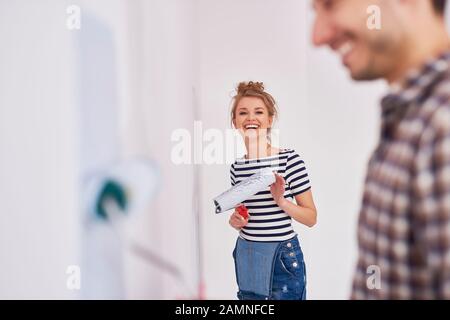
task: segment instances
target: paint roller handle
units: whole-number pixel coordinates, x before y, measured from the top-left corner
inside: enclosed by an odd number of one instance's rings
[[[236,209],[239,214],[245,219],[248,219],[249,215],[248,213],[248,209],[244,206],[246,205],[240,204],[242,205],[239,205]]]
[[[247,225],[248,221],[248,212],[247,208],[243,205],[239,205],[235,210],[231,216],[230,215],[229,223],[232,227],[239,231],[239,230]],[[247,217],[243,217],[242,212],[245,216],[245,211],[247,213]]]

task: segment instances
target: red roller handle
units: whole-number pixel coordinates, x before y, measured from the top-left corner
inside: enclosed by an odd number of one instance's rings
[[[249,217],[248,210],[245,206],[246,205],[241,205],[236,208],[239,214],[246,219]]]

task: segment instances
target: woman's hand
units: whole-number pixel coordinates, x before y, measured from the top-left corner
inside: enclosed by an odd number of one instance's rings
[[[272,196],[279,207],[286,199],[284,198],[285,188],[285,181],[283,177],[277,173],[275,174],[276,180],[271,186],[270,189]]]
[[[235,209],[234,213],[230,216],[229,223],[232,227],[239,231],[242,228],[248,223],[248,217],[246,220],[241,214],[240,216],[239,212]]]

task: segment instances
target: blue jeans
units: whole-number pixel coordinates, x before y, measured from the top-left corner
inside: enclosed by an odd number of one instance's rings
[[[247,251],[238,250],[238,244],[233,252],[233,256],[235,260],[236,274],[239,289],[237,296],[239,300],[306,300],[306,268],[301,248],[297,236],[289,240],[277,243],[272,260],[268,261],[259,259],[256,261],[245,262],[244,268],[241,262],[239,266],[236,262],[236,258],[246,261],[246,257],[236,257],[236,255],[247,255]],[[263,294],[241,289],[241,284],[248,282],[244,277],[253,272],[268,272],[268,275],[261,275],[257,277],[263,281],[269,281],[268,286],[268,290]],[[252,243],[256,246],[264,246],[264,243]],[[255,287],[258,288],[264,287],[263,283]],[[248,241],[239,238],[238,241]],[[273,246],[274,242],[267,245]],[[247,242],[251,247],[251,242]]]

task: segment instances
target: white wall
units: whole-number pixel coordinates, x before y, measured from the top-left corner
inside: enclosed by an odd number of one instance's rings
[[[80,1],[84,17],[88,14],[100,22],[112,32],[115,50],[110,53],[115,59],[116,91],[110,93],[118,99],[119,107],[117,135],[109,138],[120,144],[119,157],[124,161],[137,157],[143,157],[155,161],[159,167],[158,193],[156,199],[140,214],[129,218],[125,221],[124,268],[123,278],[125,291],[120,297],[138,299],[157,299],[196,298],[198,293],[198,254],[197,250],[195,217],[192,211],[193,185],[193,167],[178,167],[171,162],[171,132],[178,128],[191,128],[193,123],[193,89],[196,83],[193,23],[195,13],[192,1],[178,0],[145,0],[132,2],[121,0]],[[96,293],[86,292],[86,297],[111,297],[111,293],[100,289]],[[145,256],[138,255],[130,248],[135,244],[148,251]],[[179,275],[172,274],[164,264],[168,264],[178,271]],[[84,30],[88,34],[96,30]],[[99,91],[103,86],[99,82]]]
[[[192,299],[198,297],[198,284],[199,280],[196,223],[195,215],[193,211],[193,166],[178,166],[171,162],[171,133],[180,127],[192,130],[194,119],[193,89],[197,84],[195,53],[195,42],[196,36],[193,28],[195,16],[193,1],[175,0],[129,1],[127,12],[130,29],[128,47],[130,73],[129,78],[130,98],[125,116],[126,122],[123,138],[125,156],[144,155],[156,160],[160,167],[161,180],[158,185],[159,192],[157,198],[146,213],[133,221],[130,230],[133,239],[150,250],[179,271],[180,276],[175,276],[162,268],[157,268],[154,264],[135,257],[131,259],[129,273],[130,284],[128,297],[135,298],[173,299],[178,298]]]
[[[191,167],[176,167],[170,160],[171,134],[174,129],[184,127],[191,129],[193,122],[193,87],[197,86],[193,22],[195,18],[194,2],[181,0],[123,1],[70,1],[49,0],[36,3],[32,1],[1,1],[0,102],[0,191],[1,197],[0,222],[0,298],[104,298],[111,297],[167,299],[197,297],[199,277],[195,216],[192,209],[193,189],[193,171]],[[86,215],[80,194],[80,180],[91,170],[121,159],[126,160],[137,156],[144,156],[159,162],[161,178],[158,199],[140,215],[128,219],[126,227],[129,244],[136,243],[179,271],[178,279],[149,259],[144,259],[125,246],[125,274],[116,273],[117,278],[124,278],[124,293],[110,293],[98,282],[105,281],[86,276],[82,256],[86,257],[82,244]],[[85,34],[98,33],[100,29],[90,30],[93,26],[100,26],[112,47],[109,54],[89,47],[90,61],[103,58],[111,62],[110,78],[103,79],[104,74],[91,75],[89,94],[83,94],[83,75],[87,71],[80,54],[80,30],[69,31],[66,26],[67,7],[73,3],[81,8],[81,29]],[[84,294],[66,289],[67,265],[81,265],[81,285]],[[97,108],[96,102],[110,104],[113,115],[102,118],[101,113],[83,113],[89,107]],[[100,128],[108,127],[111,141],[101,142],[106,131],[95,131],[95,126],[86,131],[85,120],[96,117]],[[90,94],[96,90],[103,95],[101,99]],[[105,87],[110,89],[110,98],[105,95]],[[114,118],[118,118],[118,123],[105,123]],[[100,141],[97,146],[85,142]],[[96,258],[91,254],[86,259]]]
[[[77,292],[68,290],[66,286],[68,265],[80,265],[79,247],[78,192],[77,177],[78,165],[74,83],[70,32],[65,28],[67,1],[0,1],[0,36],[2,40],[0,54],[0,160],[0,298],[7,299],[16,298],[73,298],[78,296]]]
[[[199,8],[201,103],[204,128],[229,128],[230,98],[236,83],[246,80],[263,81],[278,103],[280,111],[280,119],[277,126],[280,131],[281,146],[296,149],[303,157],[308,167],[319,216],[319,223],[312,230],[296,224],[307,264],[308,299],[345,299],[349,296],[351,280],[355,260],[356,232],[355,228],[366,161],[377,137],[378,112],[377,103],[384,87],[380,84],[352,84],[337,58],[327,51],[312,48],[309,41],[312,13],[308,1],[288,0],[281,1],[271,0],[221,1],[199,0]],[[229,186],[229,167],[225,165],[204,166],[204,179],[203,208],[205,215],[205,238],[204,247],[207,253],[205,264],[208,298],[234,299],[236,290],[233,262],[231,254],[237,234],[228,224],[229,213],[219,216],[214,215],[211,199]]]

